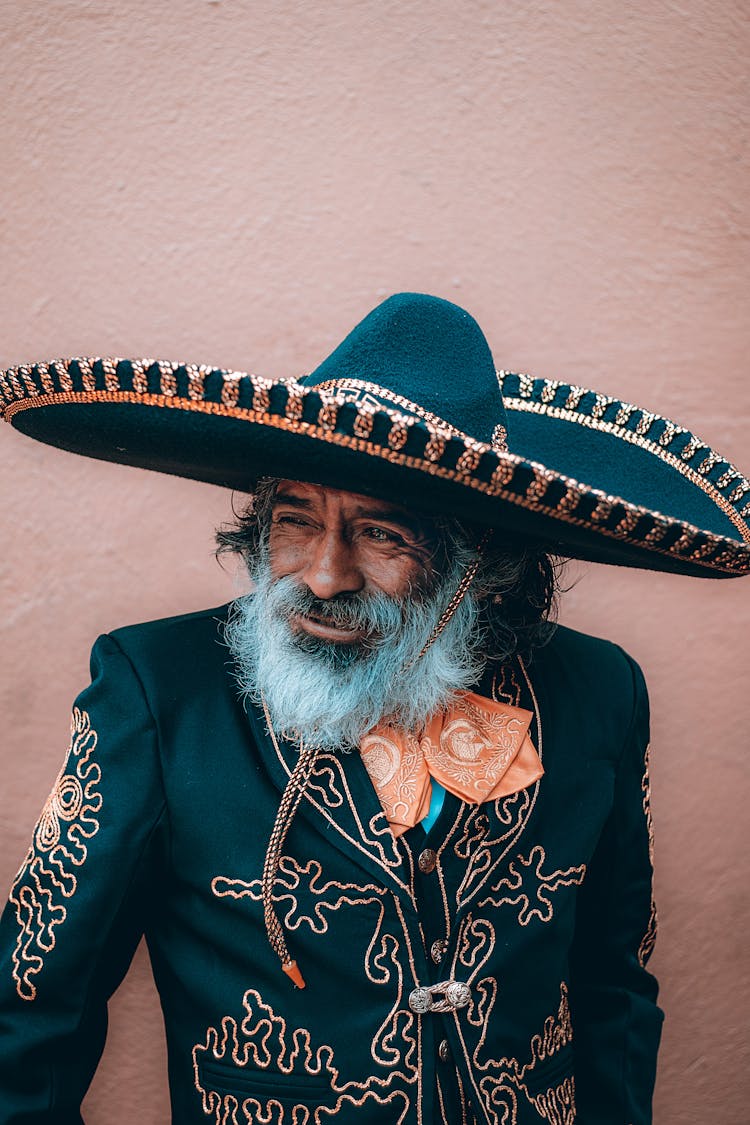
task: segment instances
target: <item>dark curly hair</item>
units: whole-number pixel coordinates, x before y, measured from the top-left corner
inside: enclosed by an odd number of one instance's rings
[[[554,632],[561,573],[565,562],[535,544],[516,538],[495,542],[500,537],[494,534],[482,548],[480,564],[470,590],[480,606],[481,648],[488,659],[505,661],[517,654],[529,660],[535,649],[549,642]],[[227,554],[239,554],[251,571],[267,542],[278,479],[267,477],[259,480],[245,507],[235,514],[234,521],[218,528],[216,533],[217,557]],[[475,552],[487,529],[441,516],[432,518],[439,538],[432,565],[437,573],[458,550]]]

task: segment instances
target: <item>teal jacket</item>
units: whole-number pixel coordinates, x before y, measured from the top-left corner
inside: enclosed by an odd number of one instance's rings
[[[428,837],[419,825],[396,843],[359,756],[327,754],[320,758],[286,840],[275,886],[275,906],[308,986],[298,991],[281,971],[264,929],[259,883],[267,842],[296,751],[283,741],[276,750],[258,710],[238,697],[230,654],[221,639],[227,608],[126,628],[98,640],[91,656],[92,683],[75,702],[69,753],[33,837],[0,925],[0,1122],[4,1125],[73,1125],[104,1044],[107,1000],[122,978],[142,933],[146,935],[165,1018],[173,1119],[179,1125],[320,1125],[419,1125],[471,1123],[482,1125],[641,1125],[649,1121],[661,1019],[654,979],[644,967],[654,939],[647,762],[648,706],[641,672],[615,645],[560,628],[529,667],[490,669],[480,688],[537,712],[531,733],[547,772],[532,788],[475,808],[449,795]],[[451,981],[466,984],[464,1006],[451,1006],[443,986],[441,1011],[415,1012],[412,990]]]

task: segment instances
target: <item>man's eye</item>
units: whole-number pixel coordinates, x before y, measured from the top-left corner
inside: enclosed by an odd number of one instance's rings
[[[273,524],[279,525],[297,527],[307,527],[308,525],[307,521],[302,517],[296,515],[286,514],[278,514],[273,517]]]
[[[371,540],[380,543],[399,543],[403,542],[400,536],[381,527],[372,527],[365,529],[364,535]]]

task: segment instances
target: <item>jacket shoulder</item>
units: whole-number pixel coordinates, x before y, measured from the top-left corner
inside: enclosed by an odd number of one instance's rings
[[[233,662],[223,636],[229,608],[228,604],[219,607],[118,628],[106,636],[128,658],[136,671],[148,695],[168,693],[173,696],[196,690],[199,684],[203,688],[228,682],[227,666]]]
[[[593,713],[615,715],[620,723],[627,724],[639,703],[647,706],[647,692],[642,672],[636,661],[621,647],[611,641],[589,635],[564,626],[558,626],[551,641],[536,654],[531,670],[532,680],[534,665],[537,661],[551,692]]]
[[[115,629],[108,634],[124,649],[133,649],[175,645],[187,642],[190,638],[217,632],[226,623],[229,607],[228,603],[217,607],[125,626]]]
[[[549,644],[546,648],[558,658],[576,662],[583,666],[603,664],[608,674],[625,673],[634,662],[632,657],[619,645],[609,640],[584,633],[563,625],[558,625]]]

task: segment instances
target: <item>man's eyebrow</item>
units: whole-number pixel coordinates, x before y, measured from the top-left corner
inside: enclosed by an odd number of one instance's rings
[[[356,518],[372,520],[374,522],[383,522],[392,523],[405,528],[415,535],[423,534],[422,520],[415,516],[411,516],[406,512],[398,509],[388,510],[377,508],[369,508],[362,506],[355,510]]]
[[[273,498],[272,505],[274,507],[278,504],[285,504],[303,509],[311,509],[312,503],[309,499],[291,494],[278,494]]]
[[[416,537],[423,538],[425,533],[422,520],[418,517],[398,509],[371,508],[363,505],[355,508],[354,513],[355,518],[395,524],[405,529]],[[310,510],[314,505],[310,499],[293,494],[277,493],[273,500],[272,507],[283,504],[303,510]]]

